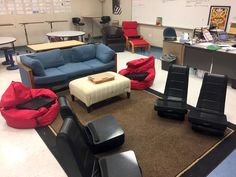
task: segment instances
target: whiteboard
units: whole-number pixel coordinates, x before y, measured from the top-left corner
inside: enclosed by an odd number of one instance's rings
[[[210,6],[231,6],[230,13],[228,21],[228,27],[231,22],[236,22],[236,0],[179,0],[132,0],[132,20],[145,24],[155,25],[157,17],[162,17],[162,26],[168,26],[193,29],[197,27],[207,26],[209,16]]]

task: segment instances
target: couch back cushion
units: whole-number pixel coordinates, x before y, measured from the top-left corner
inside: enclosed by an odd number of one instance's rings
[[[67,49],[63,49],[61,50],[64,60],[65,63],[69,63],[72,62],[72,48],[65,48]]]
[[[44,69],[43,65],[42,64],[39,60],[33,59],[31,57],[25,56],[21,56],[21,62],[26,65],[32,69],[34,75],[37,76],[44,76],[46,75]]]
[[[95,45],[93,44],[88,44],[90,45],[85,45],[74,47],[72,49],[72,62],[81,62],[86,61],[92,59],[94,59],[96,55]]]
[[[99,44],[97,45],[96,46],[96,58],[103,62],[103,63],[107,63],[111,61],[112,60],[114,55],[115,55],[115,52],[110,48],[103,44]]]
[[[58,67],[59,66],[64,65],[64,59],[62,53],[60,49],[54,49],[56,50],[52,50],[44,52],[36,53],[32,55],[29,55],[30,58],[31,56],[31,58],[39,60],[42,64],[45,69],[50,68]]]

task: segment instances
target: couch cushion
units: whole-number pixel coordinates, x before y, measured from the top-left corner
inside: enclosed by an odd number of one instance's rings
[[[67,75],[59,70],[60,69],[54,68],[47,68],[49,69],[45,69],[45,71],[46,75],[42,77],[36,76],[34,77],[35,81],[36,84],[40,85],[51,84],[55,82],[62,82],[67,80]]]
[[[91,74],[93,70],[92,69],[91,67],[81,62],[77,62],[79,63],[68,63],[62,66],[58,67],[58,71],[59,70],[64,73],[70,78],[83,76],[84,75]]]
[[[34,75],[37,76],[44,76],[46,75],[43,67],[42,63],[38,60],[33,59],[27,56],[21,56],[21,61],[22,63],[27,65],[28,66],[32,69]]]
[[[34,59],[40,60],[40,61],[46,70],[46,68],[51,68],[60,66],[64,64],[64,59],[62,53],[60,49],[55,49],[57,50],[52,50],[44,52],[36,53],[32,55],[30,55],[28,56]]]
[[[111,49],[103,44],[98,44],[96,47],[96,58],[97,58],[104,63],[106,63],[110,62],[115,54],[115,52]]]
[[[99,72],[106,71],[113,68],[115,66],[115,62],[113,61],[107,62],[109,63],[104,63],[97,59],[93,59],[88,61],[82,62],[92,68],[93,72],[97,72],[95,73]]]
[[[95,58],[96,53],[95,55],[96,50],[95,49],[95,45],[91,44],[90,45],[86,45],[74,47],[72,49],[72,61],[75,62],[81,62],[89,60]]]
[[[64,60],[65,63],[68,63],[72,61],[72,48],[65,48],[67,49],[63,49],[61,50]]]

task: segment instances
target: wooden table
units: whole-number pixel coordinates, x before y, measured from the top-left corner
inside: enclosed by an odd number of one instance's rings
[[[68,41],[63,41],[57,42],[47,43],[39,44],[31,45],[27,45],[28,49],[29,48],[35,52],[39,52],[55,49],[59,49],[68,48],[80,45],[82,45],[86,44],[80,41],[74,40],[70,40]]]

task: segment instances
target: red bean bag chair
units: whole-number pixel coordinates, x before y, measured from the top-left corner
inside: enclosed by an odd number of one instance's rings
[[[48,89],[31,89],[19,82],[12,82],[2,96],[0,103],[1,113],[2,115],[5,119],[8,125],[15,128],[32,128],[44,126],[52,123],[57,116],[59,111],[59,104],[57,99],[57,95],[55,93]],[[52,98],[56,99],[55,100],[55,101],[49,108],[43,107],[39,108],[38,110],[18,109],[15,107],[20,103],[22,103],[35,97],[37,96],[44,96]]]
[[[155,78],[155,58],[152,56],[148,57],[150,58],[144,58],[133,60],[127,63],[127,68],[120,71],[118,73],[125,76],[132,73],[147,72],[148,74],[145,78],[145,79],[141,81],[139,80],[132,80],[131,78],[131,89],[138,90],[142,90],[148,88],[152,85]]]

